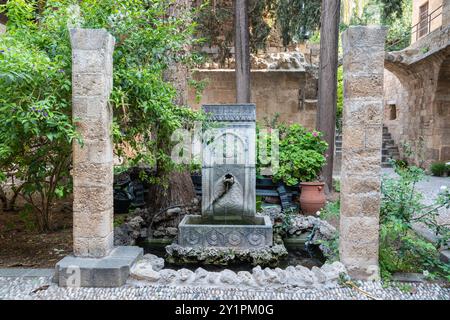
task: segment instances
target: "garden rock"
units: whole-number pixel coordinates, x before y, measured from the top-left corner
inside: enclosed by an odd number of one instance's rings
[[[178,272],[174,270],[170,269],[164,269],[160,271],[161,280],[162,282],[167,284],[172,283],[176,281],[178,277]]]
[[[164,267],[164,259],[152,254],[147,254],[143,256],[143,259],[147,260],[155,271],[159,271],[163,269]]]
[[[347,271],[344,265],[340,262],[334,262],[331,264],[324,264],[321,268],[321,269],[327,277],[327,281],[331,281],[340,279],[341,274],[346,275]]]
[[[311,270],[314,275],[319,283],[323,283],[327,281],[327,277],[325,273],[319,268],[315,266],[313,266]]]
[[[256,283],[251,273],[247,271],[239,271],[237,274],[237,275],[239,282],[245,285],[252,287],[256,286]]]
[[[220,272],[220,281],[224,283],[229,285],[233,285],[237,283],[238,281],[237,275],[232,271],[227,269]]]
[[[204,281],[208,275],[208,271],[202,268],[197,268],[195,271],[195,281],[198,282]]]
[[[194,278],[194,272],[190,271],[192,270],[185,269],[183,268],[178,271],[179,276],[179,280],[183,282],[188,282]]]
[[[160,273],[154,270],[153,271],[152,265],[147,261],[149,260],[140,260],[132,267],[131,272],[131,276],[136,279],[140,280],[144,280],[152,282],[154,282],[158,281],[161,277]]]

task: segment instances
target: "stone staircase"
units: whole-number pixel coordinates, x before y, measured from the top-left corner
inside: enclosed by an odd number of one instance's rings
[[[400,155],[398,147],[392,137],[391,134],[386,126],[383,126],[382,148],[382,167],[385,168],[391,168],[392,166],[389,161],[391,159],[397,160],[400,159]]]
[[[389,159],[393,159],[398,160],[400,157],[398,146],[395,143],[387,127],[383,125],[382,150],[382,168],[389,168],[393,166],[389,163]],[[340,166],[340,159],[342,159],[342,135],[336,131],[335,142],[335,159],[339,159],[335,163],[335,167]]]

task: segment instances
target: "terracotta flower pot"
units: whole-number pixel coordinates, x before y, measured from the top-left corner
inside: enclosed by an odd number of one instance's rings
[[[300,200],[300,206],[303,214],[308,215],[315,215],[317,211],[318,211],[324,207],[326,202],[326,199],[324,191],[324,182],[303,182],[299,184],[301,189]]]

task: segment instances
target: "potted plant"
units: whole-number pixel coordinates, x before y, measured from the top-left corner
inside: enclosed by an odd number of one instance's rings
[[[281,125],[279,128],[280,135],[279,158],[279,168],[274,175],[274,180],[283,181],[287,186],[292,186],[300,183],[300,188],[301,192],[300,199],[300,206],[304,214],[311,215],[323,208],[326,202],[323,182],[318,181],[318,177],[326,161],[325,153],[329,145],[322,139],[322,134],[316,131],[310,132],[297,123],[289,126]]]

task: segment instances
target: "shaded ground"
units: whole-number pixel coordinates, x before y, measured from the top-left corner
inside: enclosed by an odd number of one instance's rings
[[[60,259],[72,251],[72,216],[70,212],[64,212],[59,205],[58,211],[54,213],[57,223],[55,231],[41,234],[30,225],[30,218],[26,218],[18,212],[6,212],[0,211],[0,268],[10,268],[14,267],[31,268],[53,268]]]

